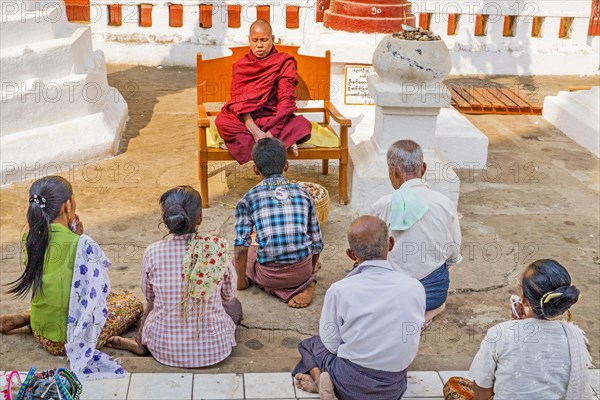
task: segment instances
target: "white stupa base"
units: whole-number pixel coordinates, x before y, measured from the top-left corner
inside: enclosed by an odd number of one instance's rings
[[[74,119],[68,120],[62,123],[19,132],[1,137],[0,144],[2,151],[2,161],[1,182],[2,186],[12,183],[25,181],[29,179],[37,179],[45,175],[68,170],[85,162],[106,158],[116,154],[127,119],[127,103],[122,102],[108,102],[104,111]]]
[[[364,141],[350,148],[350,172],[351,176],[350,187],[351,198],[350,205],[353,209],[359,212],[368,212],[374,203],[383,196],[391,193],[393,189],[389,180],[387,164],[385,154],[379,153],[372,141]],[[432,153],[424,152],[424,160],[427,165],[426,180],[431,188],[444,194],[457,205],[460,189],[460,181],[453,168],[438,156]]]
[[[488,151],[488,138],[460,112],[453,108],[441,108],[437,120],[435,135],[435,149],[447,162],[458,168],[485,169]],[[349,131],[350,137],[350,146],[369,140],[373,137],[376,105],[364,105],[344,104],[344,90],[334,90],[332,94],[332,100],[337,108],[343,115],[352,120],[352,126]],[[343,69],[339,68],[337,73],[332,74],[332,84],[337,88],[344,88],[344,78]]]
[[[67,169],[80,162],[95,160],[113,155],[117,152],[128,114],[128,107],[122,95],[108,84],[105,60],[102,51],[93,51],[91,28],[67,22],[64,2],[52,2],[45,0],[11,3],[11,12],[6,15],[1,25],[0,60],[2,113],[0,117],[1,185],[40,177]]]
[[[438,116],[435,137],[435,149],[441,156],[445,160],[455,168],[463,168],[477,170],[486,168],[488,149],[488,138],[460,112],[453,108],[442,108]],[[337,107],[342,114],[353,120],[350,146],[372,139],[373,134],[375,106],[344,106],[338,105]]]
[[[549,96],[545,98],[543,108],[543,117],[580,145],[585,148],[600,159],[600,86],[596,86],[590,90],[571,92],[559,92],[557,96]]]

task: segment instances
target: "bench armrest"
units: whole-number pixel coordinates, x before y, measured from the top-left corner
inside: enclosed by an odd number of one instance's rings
[[[326,111],[340,126],[345,127],[351,127],[352,123],[350,119],[344,117],[336,108],[330,101],[326,101],[325,100],[324,105]]]
[[[208,115],[206,111],[206,109],[204,105],[198,105],[198,127],[206,128],[210,127],[210,120],[208,119]]]

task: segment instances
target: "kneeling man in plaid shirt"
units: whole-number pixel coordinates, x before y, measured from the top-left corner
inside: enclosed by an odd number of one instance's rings
[[[264,288],[265,291],[279,298],[291,307],[300,308],[308,306],[313,298],[316,282],[314,274],[319,267],[318,259],[323,247],[323,242],[313,199],[307,192],[285,178],[283,174],[288,168],[287,156],[285,146],[280,140],[273,138],[264,138],[257,141],[252,151],[254,173],[264,178],[262,182],[253,188],[237,203],[236,213],[235,266],[238,278],[238,291],[248,287],[251,281]],[[256,245],[252,244],[252,231],[256,232]]]

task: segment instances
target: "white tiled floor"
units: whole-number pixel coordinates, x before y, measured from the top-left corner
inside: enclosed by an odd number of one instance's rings
[[[116,400],[127,400],[128,391],[130,384],[131,375],[127,374],[124,379],[114,379],[109,381],[105,380],[89,381],[83,382],[84,390],[82,394],[82,400],[103,400],[107,399]]]
[[[422,372],[414,371],[408,371],[408,386],[404,396],[405,398],[416,397],[423,397],[425,396],[434,397],[443,395],[443,384],[441,379],[437,372],[433,371],[426,371]]]
[[[272,399],[295,398],[295,392],[291,373],[246,373],[244,375],[246,399]]]
[[[316,399],[317,395],[301,391],[294,387],[291,373],[207,374],[178,373],[162,374],[134,373],[122,379],[83,382],[84,388],[82,399],[88,400],[235,400],[251,399],[256,400],[275,400]],[[451,376],[468,377],[468,371],[430,371],[426,372],[410,371],[408,375],[408,387],[403,400],[443,400],[443,384]],[[595,392],[594,399],[600,400],[600,369],[589,370],[589,381]],[[4,372],[0,372],[0,380],[4,380]]]
[[[192,390],[193,374],[189,373],[182,374],[164,373],[156,373],[152,374],[146,373],[132,374],[127,399],[130,400],[161,400],[165,399],[192,400]]]
[[[594,369],[592,370],[588,370],[588,381],[590,384],[596,395],[600,396],[600,369]]]
[[[242,374],[194,374],[193,400],[203,400],[207,399],[214,400],[221,400],[244,399],[244,380]]]

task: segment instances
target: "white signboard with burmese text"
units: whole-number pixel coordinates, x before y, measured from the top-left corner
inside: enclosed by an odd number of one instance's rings
[[[370,65],[345,65],[344,94],[344,104],[351,105],[373,105],[374,102],[368,91],[368,87],[367,80],[368,76],[376,74],[374,68]]]

